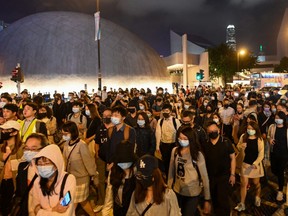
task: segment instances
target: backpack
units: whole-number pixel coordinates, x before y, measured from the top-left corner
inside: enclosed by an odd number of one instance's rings
[[[68,118],[69,122],[70,121],[73,115],[73,113],[70,113],[67,118]],[[83,114],[80,114],[80,122],[82,125],[83,115]]]

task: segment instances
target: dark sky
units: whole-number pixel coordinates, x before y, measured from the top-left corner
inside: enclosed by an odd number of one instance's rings
[[[276,42],[277,36],[285,10],[288,6],[288,0],[100,0],[101,16],[127,28],[152,46],[160,54],[165,56],[169,54],[169,29],[202,36],[215,44],[225,42],[226,36],[225,32],[227,25],[234,24],[236,28],[237,47],[245,47],[257,54],[259,45],[263,45],[266,54],[276,54]],[[28,15],[44,11],[58,10],[82,12],[87,13],[92,15],[96,9],[96,0],[0,0],[0,20],[10,23]]]

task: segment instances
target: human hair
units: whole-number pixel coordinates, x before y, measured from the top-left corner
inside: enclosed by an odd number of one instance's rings
[[[1,98],[5,98],[8,102],[12,102],[12,97],[9,95],[1,95]]]
[[[258,123],[255,121],[251,121],[247,124],[247,128],[248,128],[249,124],[256,132],[255,137],[256,135],[257,139],[261,139],[262,141],[262,136]],[[243,138],[243,142],[247,142],[247,140],[249,136],[248,131],[247,133],[247,129],[246,131],[244,134]]]
[[[75,122],[69,121],[68,121],[64,123],[62,127],[62,129],[64,132],[68,132],[71,133],[71,140],[73,140],[73,141],[77,139],[79,136],[79,131],[77,126]]]
[[[142,116],[144,118],[145,122],[145,128],[150,129],[151,127],[150,126],[150,122],[148,116],[145,112],[138,112],[137,114],[137,118],[138,120],[138,116]]]
[[[166,103],[164,104],[163,105],[162,110],[166,109],[170,109],[168,110],[172,111],[172,107],[170,103]]]
[[[208,121],[206,128],[208,129],[210,126],[214,125],[219,129],[220,129],[216,122],[212,121]]]
[[[43,97],[39,95],[37,95],[33,97],[33,102],[37,104],[39,107],[43,102]]]
[[[144,105],[146,111],[148,108],[148,106],[146,101],[144,100],[140,100],[138,101],[139,105],[142,104],[140,105]]]
[[[42,107],[43,108],[45,109],[47,114],[47,118],[51,119],[49,118],[51,118],[53,114],[52,115],[52,110],[49,106],[45,105],[40,105],[39,107],[39,111]]]
[[[7,103],[9,104],[7,104],[2,108],[4,109],[11,110],[9,111],[16,112],[17,114],[18,110],[18,106],[15,104]]]
[[[182,118],[187,117],[188,117],[192,120],[193,119],[195,115],[193,114],[194,113],[189,110],[184,110],[182,113]]]
[[[176,141],[178,145],[177,152],[177,154],[181,156],[181,151],[183,147],[179,144],[178,139],[181,133],[188,138],[189,142],[190,152],[192,159],[192,160],[197,161],[198,159],[200,149],[200,145],[199,140],[196,133],[191,127],[187,126],[185,127],[180,127],[178,131],[177,132],[177,137]]]
[[[78,101],[74,101],[72,104],[72,107],[77,106],[82,107],[84,105],[82,103]]]
[[[19,130],[15,137],[15,140],[14,147],[11,153],[13,155],[17,153],[20,148],[22,144],[21,138],[19,132]],[[6,139],[3,143],[3,145],[1,147],[1,152],[6,153],[6,148],[8,145],[8,143]],[[13,132],[7,132],[11,134],[12,133],[16,131],[17,131],[17,130],[13,128],[12,131]]]
[[[55,186],[57,182],[58,174],[58,170],[56,170],[54,174],[55,176],[55,177],[51,185],[50,184],[50,188],[48,185],[49,179],[47,178],[42,178],[40,175],[40,181],[39,183],[41,191],[44,197],[45,196],[49,196],[53,195],[54,192],[56,194],[55,190]],[[37,166],[39,160],[42,158],[49,159],[45,157],[40,157],[35,159],[37,160],[35,162]],[[55,168],[57,166],[52,162],[54,164]]]
[[[156,204],[159,205],[164,201],[164,196],[166,188],[167,187],[163,179],[162,174],[159,168],[157,168],[153,170],[152,175],[153,179],[154,179],[152,187],[153,191],[153,199]],[[144,188],[137,180],[136,182],[136,186],[134,194],[135,200],[135,204],[140,203],[145,201],[145,199],[147,192],[147,188]]]
[[[24,106],[24,107],[28,106],[32,108],[32,109],[37,111],[35,112],[38,112],[38,105],[36,103],[32,102],[27,102]]]
[[[116,106],[112,108],[112,114],[117,112],[121,114],[120,115],[123,117],[126,117],[127,113],[127,111],[124,107],[120,106]]]
[[[95,104],[88,104],[86,105],[90,112],[91,118],[92,119],[98,118],[101,119],[101,118],[99,114],[98,109],[97,109]]]
[[[43,148],[48,145],[49,145],[48,139],[47,139],[45,135],[41,133],[33,133],[29,135],[26,140],[25,143],[26,144],[29,139],[34,138],[40,141],[41,148]]]
[[[284,127],[287,127],[286,123],[287,121],[286,120],[286,116],[284,112],[282,111],[278,111],[277,113],[276,111],[275,117],[276,115],[280,117],[279,118],[283,120],[283,123]]]

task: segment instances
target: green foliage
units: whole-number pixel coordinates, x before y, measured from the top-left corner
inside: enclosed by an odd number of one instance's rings
[[[222,77],[224,83],[227,83],[228,80],[232,80],[233,76],[236,74],[237,70],[237,52],[235,51],[227,45],[225,44],[220,44],[219,46],[212,48],[208,49],[209,55],[209,67],[210,79]],[[253,67],[255,65],[256,61],[256,57],[252,56],[253,55],[249,52],[242,56],[239,56],[239,69],[249,69]]]
[[[274,68],[274,72],[288,72],[288,57],[284,57],[280,60],[280,64],[275,66]]]

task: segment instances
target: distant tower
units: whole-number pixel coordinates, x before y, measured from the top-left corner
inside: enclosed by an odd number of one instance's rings
[[[226,31],[226,44],[231,48],[236,51],[236,39],[235,26],[233,25],[228,25]]]

